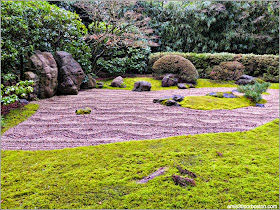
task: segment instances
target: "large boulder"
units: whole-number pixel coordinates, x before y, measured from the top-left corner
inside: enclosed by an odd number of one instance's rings
[[[123,82],[123,78],[120,76],[117,77],[112,81],[111,86],[114,87],[124,87],[122,86]]]
[[[81,87],[81,89],[89,89],[96,88],[96,81],[89,73],[87,76],[86,74],[86,79],[82,82]]]
[[[139,91],[137,92],[146,91],[150,91],[151,89],[151,83],[150,83],[146,81],[138,81],[134,83],[134,87],[133,91]]]
[[[169,73],[175,74],[178,79],[178,82],[183,83],[185,82],[192,83],[196,84],[196,82],[198,78],[198,73],[195,67],[189,60],[178,55],[165,55],[159,59],[155,62],[152,68],[154,73],[155,78],[162,78],[164,74]]]
[[[29,93],[28,98],[30,100],[34,100],[37,96],[38,98],[39,92],[39,79],[37,75],[33,72],[29,71],[25,72],[24,73],[24,79],[27,80],[33,80],[34,84],[33,82],[33,92],[31,93]]]
[[[176,86],[178,82],[178,79],[176,78],[175,77],[173,74],[169,74],[165,76],[162,80],[162,87],[165,87]]]
[[[72,55],[64,51],[57,51],[55,54],[55,59],[57,63],[58,67],[58,73],[59,71],[58,78],[58,94],[65,95],[76,95],[80,89],[80,87],[85,77],[85,75],[80,65],[77,61],[73,59]]]
[[[41,98],[47,98],[51,97],[56,94],[56,92],[58,84],[58,70],[56,62],[51,53],[47,52],[36,51],[36,53],[30,57],[30,69],[33,73],[34,74],[28,73],[25,74],[26,79],[32,78],[36,80],[37,86],[35,92],[36,92],[38,97]]]

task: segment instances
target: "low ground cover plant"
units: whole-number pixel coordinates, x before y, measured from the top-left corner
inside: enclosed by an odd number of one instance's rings
[[[245,205],[279,205],[279,159],[278,155],[279,149],[279,119],[271,122],[252,130],[244,132],[207,134],[173,137],[155,140],[135,141],[86,147],[46,151],[1,151],[1,178],[2,200],[1,207],[11,209],[17,208],[28,209],[42,208],[69,209],[122,209],[126,208],[131,209],[186,209],[190,208],[199,209],[205,208],[214,209],[225,209],[228,205],[241,203]],[[177,164],[199,176],[195,180],[197,186],[185,186],[175,185],[171,176],[178,173]],[[137,181],[149,175],[162,167],[168,168],[165,174],[157,177],[144,184],[138,184]]]

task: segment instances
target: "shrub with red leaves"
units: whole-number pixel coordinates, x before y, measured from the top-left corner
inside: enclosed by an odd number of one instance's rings
[[[24,105],[22,104],[18,101],[15,102],[11,104],[5,105],[1,105],[1,115],[7,115],[10,111],[10,110],[23,107]]]

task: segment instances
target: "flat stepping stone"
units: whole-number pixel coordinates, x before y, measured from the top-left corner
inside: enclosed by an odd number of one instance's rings
[[[158,176],[163,175],[167,169],[167,167],[163,167],[161,168],[147,177],[144,178],[138,181],[137,182],[137,183],[142,184],[146,183],[151,180]]]

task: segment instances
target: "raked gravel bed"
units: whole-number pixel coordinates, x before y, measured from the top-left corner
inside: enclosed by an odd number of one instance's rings
[[[134,140],[155,139],[173,136],[193,134],[244,131],[252,129],[279,117],[279,90],[269,89],[270,95],[262,95],[268,101],[264,108],[258,107],[248,107],[231,110],[196,110],[180,107],[169,107],[156,104],[151,101],[155,98],[177,94],[188,96],[204,95],[210,92],[225,91],[230,91],[235,88],[196,88],[198,89],[179,90],[181,89],[145,92],[137,92],[126,90],[93,89],[84,91],[80,91],[78,95],[66,96],[55,96],[51,98],[41,100],[37,102],[40,106],[39,110],[32,116],[17,126],[8,130],[2,135],[1,142],[1,150],[49,150],[102,144]],[[75,115],[75,109],[89,107],[93,110],[90,115]]]

